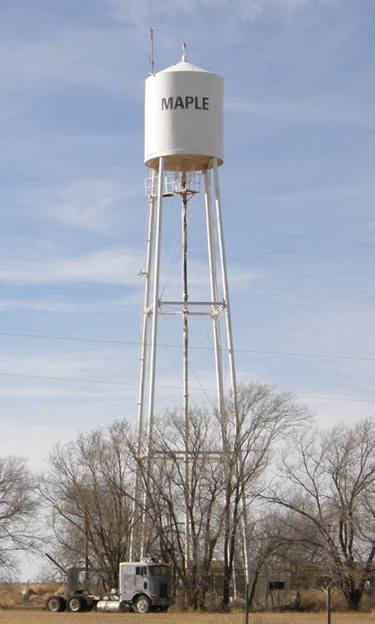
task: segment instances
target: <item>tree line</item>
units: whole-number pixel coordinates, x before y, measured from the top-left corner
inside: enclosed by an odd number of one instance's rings
[[[266,567],[313,571],[315,582],[336,582],[350,609],[358,609],[366,585],[374,580],[375,531],[375,426],[372,419],[326,429],[315,427],[306,408],[298,404],[291,395],[277,392],[265,384],[249,384],[238,389],[238,408],[235,412],[229,397],[221,412],[204,408],[191,410],[189,436],[187,441],[183,416],[178,409],[168,409],[158,419],[154,430],[150,465],[137,455],[136,431],[124,420],[80,435],[68,444],[57,443],[50,453],[47,470],[42,475],[32,475],[23,460],[12,457],[0,458],[0,565],[3,571],[12,567],[16,550],[33,550],[43,547],[43,539],[53,546],[53,552],[66,565],[79,564],[102,570],[108,588],[117,587],[119,562],[128,560],[132,529],[137,547],[140,537],[140,520],[144,516],[146,553],[171,564],[176,586],[186,605],[200,610],[208,606],[213,571],[220,569],[222,607],[229,608],[234,572],[239,583],[243,583],[247,558],[243,548],[243,533],[245,524],[249,558],[250,601],[254,600],[257,582]],[[146,496],[134,501],[136,474],[141,477]],[[190,557],[186,560],[185,508],[188,512]],[[188,445],[190,470],[187,475],[180,457]],[[41,507],[48,518],[48,528],[36,521]]]

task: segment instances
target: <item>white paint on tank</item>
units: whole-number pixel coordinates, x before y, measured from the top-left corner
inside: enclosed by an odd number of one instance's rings
[[[161,156],[165,157],[165,170],[190,171],[206,169],[212,167],[212,158],[217,158],[219,166],[223,163],[223,82],[221,77],[183,60],[179,63],[148,77],[146,81],[145,94],[145,164],[153,169],[158,169],[158,160]]]

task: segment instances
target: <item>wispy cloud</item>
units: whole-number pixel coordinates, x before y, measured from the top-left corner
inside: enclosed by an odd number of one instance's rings
[[[0,356],[0,386],[7,388],[29,385],[32,392],[36,392],[36,388],[55,387],[57,392],[61,391],[62,385],[69,389],[69,396],[85,395],[89,388],[92,393],[103,395],[114,394],[136,386],[137,359],[135,355],[138,351],[137,346],[125,344],[108,344],[94,345],[89,343],[55,342],[36,340],[21,343],[21,349],[18,342],[14,343],[19,348]],[[133,365],[129,366],[126,361],[128,357],[132,358]]]
[[[242,18],[250,22],[254,21],[265,13],[270,11],[273,12],[275,11],[288,14],[303,10],[317,5],[330,0],[249,0],[251,1],[244,0],[240,0],[240,13]],[[226,3],[230,6],[230,1]]]
[[[110,248],[79,255],[75,257],[59,257],[57,253],[47,247],[39,249],[38,256],[33,255],[29,258],[15,259],[3,258],[0,267],[0,282],[13,285],[27,284],[32,285],[44,284],[81,283],[95,283],[136,287],[143,286],[139,276],[144,264],[145,258],[143,249],[119,248]],[[192,286],[201,289],[208,287],[208,272],[207,265],[203,260],[193,259],[189,264],[189,279]],[[235,289],[244,287],[259,278],[259,274],[253,270],[236,265],[230,265],[231,286]],[[179,272],[179,265],[178,260],[168,271],[164,270],[161,277],[163,288],[175,290],[180,287],[181,279]],[[42,309],[60,307],[65,305],[50,299],[36,301],[34,305]],[[15,299],[5,299],[0,305],[8,308],[15,304]],[[23,299],[19,304],[27,306],[27,302]]]
[[[353,425],[353,411],[355,411],[355,421],[357,422],[361,419],[374,417],[375,409],[375,405],[363,403],[353,403],[349,401],[346,402],[329,399],[307,397],[302,400],[310,409],[320,427],[325,428],[329,428],[334,426],[338,423],[345,423],[349,425]]]
[[[121,53],[123,42],[123,34],[93,27],[81,28],[59,28],[55,26],[48,32],[34,39],[30,34],[27,38],[9,40],[4,36],[0,43],[0,70],[2,86],[16,92],[24,84],[38,84],[51,87],[61,84],[83,87],[104,89],[108,92],[123,93],[130,85],[134,91],[137,81],[130,65],[125,73]]]
[[[38,312],[53,313],[75,314],[80,313],[85,314],[96,313],[99,311],[114,309],[120,309],[130,305],[141,305],[142,294],[139,290],[127,297],[100,299],[97,296],[94,301],[87,301],[74,297],[63,299],[49,296],[45,297],[35,298],[31,297],[27,299],[23,298],[4,298],[0,299],[0,311],[4,312],[8,311],[25,310]]]
[[[191,0],[187,2],[183,0],[174,0],[172,5],[169,0],[160,0],[153,10],[145,4],[140,3],[136,0],[110,0],[114,17],[128,23],[134,23],[141,27],[149,27],[150,20],[155,14],[172,19],[181,13],[187,15],[198,14],[203,10],[210,10],[224,13],[228,12],[233,16],[233,3],[229,0]],[[332,4],[335,0],[238,0],[235,14],[238,20],[254,21],[268,11],[277,11],[283,13],[292,13],[306,9]]]
[[[130,199],[139,195],[139,188],[125,188],[124,184],[107,179],[94,179],[92,180],[78,180],[64,185],[41,190],[35,193],[31,201],[36,210],[56,220],[71,226],[94,232],[116,232],[116,225],[120,217],[127,208],[127,203]]]
[[[374,118],[372,108],[366,107],[363,102],[353,101],[350,105],[347,100],[344,107],[338,98],[325,98],[279,99],[270,100],[263,97],[260,101],[256,95],[249,92],[246,96],[235,98],[227,98],[225,105],[227,113],[246,114],[280,122],[305,122],[335,125],[344,125],[367,127],[374,125]]]
[[[50,255],[36,258],[10,260],[2,259],[0,271],[0,282],[11,284],[31,284],[88,283],[119,284],[130,286],[139,286],[139,274],[144,262],[144,250],[116,248],[100,250],[74,257],[55,257]]]

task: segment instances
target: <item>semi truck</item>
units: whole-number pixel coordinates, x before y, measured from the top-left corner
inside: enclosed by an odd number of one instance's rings
[[[59,566],[66,574],[66,595],[53,594],[48,597],[45,604],[46,609],[51,612],[59,612],[67,610],[73,612],[89,611],[93,609],[103,612],[119,612],[131,610],[140,613],[146,613],[152,610],[167,611],[171,603],[171,579],[170,568],[167,564],[148,560],[144,560],[137,562],[120,562],[119,567],[119,590],[112,590],[110,594],[102,597],[90,594],[80,581],[80,574],[84,569],[73,566],[66,570]]]

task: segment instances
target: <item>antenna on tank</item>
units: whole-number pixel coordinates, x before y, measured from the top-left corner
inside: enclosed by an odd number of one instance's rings
[[[154,76],[154,30],[151,26],[150,28],[150,64],[151,70],[150,74]]]
[[[182,60],[183,62],[187,61],[187,55],[186,57],[187,51],[187,46],[185,42],[183,42],[182,47]]]

